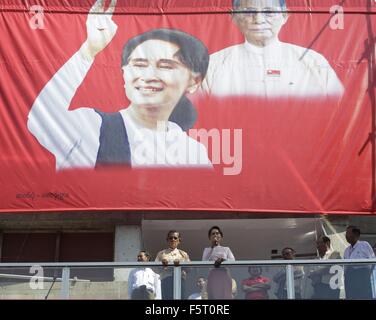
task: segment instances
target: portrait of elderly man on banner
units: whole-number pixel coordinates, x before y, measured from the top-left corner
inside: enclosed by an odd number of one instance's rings
[[[54,155],[56,160],[56,170],[72,168],[96,168],[115,165],[125,165],[131,167],[196,167],[212,168],[205,146],[185,133],[195,122],[195,109],[186,95],[194,93],[200,85],[206,74],[209,60],[209,56],[206,46],[194,36],[180,30],[163,28],[150,30],[129,39],[123,49],[119,71],[123,73],[125,93],[130,102],[129,106],[117,112],[102,112],[99,106],[69,110],[71,102],[95,61],[95,57],[111,42],[117,31],[118,27],[112,18],[116,5],[116,0],[112,0],[109,7],[105,9],[105,1],[97,0],[89,12],[86,24],[87,38],[80,48],[57,72],[41,91],[33,104],[28,117],[28,129],[37,138],[38,142]]]
[[[344,88],[336,73],[323,55],[311,49],[280,41],[278,36],[289,20],[288,8],[285,0],[232,0],[233,11],[232,16],[233,22],[243,35],[245,39],[244,43],[228,47],[211,54],[208,73],[203,85],[204,91],[214,96],[252,96],[273,98],[286,97],[339,97],[343,94]],[[294,32],[301,32],[299,29]]]

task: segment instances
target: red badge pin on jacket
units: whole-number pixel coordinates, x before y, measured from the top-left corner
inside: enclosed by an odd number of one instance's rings
[[[267,70],[267,76],[278,77],[282,76],[281,75],[281,71],[279,70],[278,70],[271,69]]]

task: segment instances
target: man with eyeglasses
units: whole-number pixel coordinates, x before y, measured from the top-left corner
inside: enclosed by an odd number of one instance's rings
[[[179,232],[175,230],[170,230],[167,234],[167,238],[168,248],[160,251],[157,255],[155,261],[162,262],[163,267],[160,271],[161,280],[162,298],[164,300],[173,300],[173,272],[172,268],[167,267],[172,264],[178,266],[182,262],[189,262],[190,260],[188,253],[178,248],[182,240]],[[186,271],[182,269],[182,277],[181,282],[182,294],[184,298],[185,287]]]
[[[233,20],[246,39],[244,43],[226,48],[211,55],[208,73],[202,87],[207,93],[218,96],[234,95],[232,96],[247,95],[262,97],[315,97],[340,96],[343,92],[343,86],[336,74],[326,59],[320,54],[312,50],[288,43],[281,42],[278,37],[281,30],[288,20],[287,8],[284,0],[233,0]]]

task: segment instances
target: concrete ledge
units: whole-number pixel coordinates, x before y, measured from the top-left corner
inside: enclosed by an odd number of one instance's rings
[[[121,282],[117,281],[115,282],[71,282],[69,299],[112,299],[110,300],[119,299],[128,299],[128,281]],[[8,299],[23,300],[44,300],[50,288],[52,283],[46,282],[44,285],[43,289],[31,289],[29,282],[25,283],[11,284],[0,283],[0,299],[4,300]],[[54,284],[48,296],[48,300],[61,299],[61,282],[59,282]]]

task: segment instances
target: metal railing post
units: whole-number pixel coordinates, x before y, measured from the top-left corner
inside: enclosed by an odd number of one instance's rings
[[[173,296],[174,300],[181,300],[181,268],[180,266],[176,266],[173,270]]]
[[[294,273],[293,266],[291,265],[286,265],[286,283],[287,295],[287,299],[295,299],[295,294],[294,277]]]
[[[61,294],[60,292],[61,299],[69,299],[70,283],[70,268],[68,267],[64,267],[62,270],[62,275],[61,290]]]

